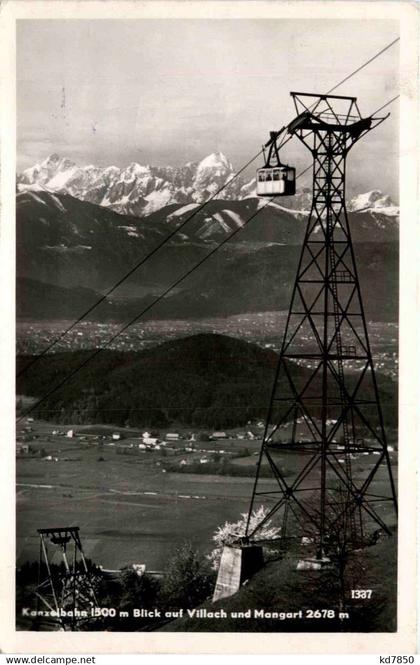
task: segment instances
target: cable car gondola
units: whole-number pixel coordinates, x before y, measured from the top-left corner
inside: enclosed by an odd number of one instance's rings
[[[257,170],[257,196],[289,196],[295,194],[295,181],[296,177],[295,172],[295,168],[287,165],[280,164],[275,167],[266,166]]]
[[[294,167],[281,163],[276,142],[278,134],[271,131],[271,138],[267,145],[269,145],[269,150],[265,166],[257,170],[257,195],[270,197],[277,196],[290,196],[295,194],[296,171]]]

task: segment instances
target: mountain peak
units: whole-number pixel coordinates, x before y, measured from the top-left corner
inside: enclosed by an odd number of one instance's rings
[[[215,168],[222,167],[229,170],[233,170],[232,165],[227,158],[223,153],[219,151],[220,152],[214,152],[210,154],[201,161],[198,166],[198,169],[207,168]]]
[[[150,173],[150,166],[148,165],[142,165],[136,162],[133,162],[124,170],[133,174],[141,174]]]
[[[52,153],[40,164],[42,165],[55,164],[59,162],[60,162],[61,158],[57,153]]]
[[[39,166],[40,169],[47,170],[50,172],[56,171],[61,171],[71,169],[77,165],[72,161],[67,158],[62,157],[56,153],[53,153],[47,157]],[[84,168],[89,168],[88,166]]]
[[[361,212],[367,210],[377,210],[386,208],[389,212],[399,210],[389,195],[384,195],[382,191],[375,189],[352,198],[348,205],[348,209],[353,212]],[[398,212],[394,213],[398,215]]]
[[[123,214],[144,216],[172,204],[189,205],[200,204],[210,197],[228,200],[239,200],[256,197],[256,187],[255,178],[247,183],[239,177],[233,177],[236,170],[223,152],[214,150],[200,161],[188,163],[179,167],[142,165],[135,161],[124,167],[110,166],[103,168],[92,165],[79,167],[72,161],[56,153],[52,153],[43,161],[23,171],[17,178],[19,192],[31,189],[62,193],[106,207]],[[373,190],[354,198],[349,202],[348,209],[353,212],[370,212],[398,218],[399,210],[389,197],[378,190]],[[292,210],[309,211],[312,203],[312,189],[303,187],[296,195],[275,203]]]

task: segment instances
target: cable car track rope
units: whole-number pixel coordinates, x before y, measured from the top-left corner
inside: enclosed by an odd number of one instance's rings
[[[213,255],[235,235],[241,231],[254,218],[273,201],[274,197],[271,197],[266,203],[255,211],[244,223],[241,227],[238,227],[221,242],[207,254],[197,263],[169,286],[156,298],[117,332],[101,347],[95,351],[71,372],[62,379],[58,384],[45,394],[22,415],[15,421],[18,423],[28,416],[34,410],[73,377],[91,361],[103,351],[109,347],[120,335],[133,325],[145,314],[157,304],[164,299],[166,295],[197,269]]]
[[[197,269],[233,237],[243,229],[253,219],[273,201],[275,197],[271,197],[264,205],[259,208],[246,220],[242,226],[237,228],[211,251],[160,294],[157,298],[126,324],[105,343],[101,348],[97,349],[83,362],[54,387],[46,393],[21,416],[15,421],[19,423],[82,369],[101,352],[106,349],[126,330],[163,299],[172,290]],[[106,293],[46,348],[21,370],[17,375],[18,378],[43,357],[72,329],[102,302],[120,285],[175,235],[201,210],[254,161],[263,151],[262,149],[253,157],[224,185],[220,188],[176,229],[137,264]],[[379,112],[398,99],[400,94],[391,99],[374,112],[372,116]],[[399,38],[392,42],[364,65],[368,64],[378,57],[399,40]],[[296,176],[296,180],[306,173],[313,166],[310,165]],[[361,70],[363,66],[357,69],[352,75]],[[335,89],[344,82],[344,80],[331,90]],[[288,137],[287,142],[292,137]],[[345,80],[349,79],[351,74]]]
[[[101,348],[97,349],[82,363],[78,366],[58,384],[45,394],[22,415],[15,421],[19,423],[42,404],[47,399],[88,364],[92,360],[111,345],[117,338],[157,304],[164,299],[166,295],[197,269],[233,237],[242,230],[277,197],[273,196],[265,204],[260,207],[246,220],[242,226],[237,228],[198,262],[162,292],[153,302],[148,305],[138,314],[127,323],[104,344]],[[386,103],[379,109],[375,113],[383,109],[399,98],[399,94]],[[296,176],[296,180],[303,176],[313,166],[310,165]],[[41,355],[35,358],[36,361],[42,356]]]
[[[87,316],[103,302],[125,281],[132,275],[151,258],[168,242],[186,226],[191,219],[197,215],[207,204],[213,200],[229,185],[260,155],[262,150],[251,159],[223,185],[190,215],[175,229],[138,262],[94,303],[69,326],[40,353],[17,374],[17,378],[23,374],[40,359],[46,354]]]
[[[334,91],[344,83],[363,69],[379,57],[400,40],[399,36],[368,60],[350,74],[329,90],[324,94],[330,94]]]
[[[84,319],[113,293],[118,287],[132,275],[168,242],[186,226],[207,204],[213,200],[246,169],[251,164],[264,152],[262,149],[247,162],[238,171],[208,199],[204,202],[175,229],[137,263],[92,305],[84,312],[69,326],[63,331],[46,347],[19,371],[17,378],[24,374],[31,367],[35,364],[51,350],[72,330]],[[325,94],[329,94],[367,66],[384,53],[401,39],[398,37],[383,48],[377,53],[334,86]],[[376,113],[384,108],[399,97],[398,95],[381,107]],[[280,144],[279,149],[285,145],[292,137],[289,136]],[[311,167],[311,165],[299,174],[299,177],[308,171]]]

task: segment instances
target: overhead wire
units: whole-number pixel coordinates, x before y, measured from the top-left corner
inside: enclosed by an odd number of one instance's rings
[[[74,321],[71,325],[66,328],[48,345],[18,372],[17,377],[21,376],[51,350],[72,330],[84,319],[113,293],[118,287],[132,275],[178,233],[209,203],[213,200],[246,169],[252,163],[264,152],[263,147],[225,183],[212,195],[204,202],[175,229],[137,263],[93,304]],[[334,86],[325,94],[329,94],[367,66],[390,48],[401,39],[398,37],[387,45],[377,53]],[[279,149],[288,143],[293,137],[289,136],[284,138],[280,144]],[[380,110],[399,97],[397,96],[378,110]],[[299,175],[306,173],[311,167],[310,166]]]
[[[398,37],[391,42],[382,49],[372,57],[355,70],[349,75],[343,79],[324,94],[330,94],[353,76],[359,72],[371,63],[389,49],[401,39]]]
[[[122,277],[98,299],[69,326],[63,331],[48,345],[17,373],[17,378],[23,374],[49,352],[53,348],[72,330],[84,319],[103,302],[125,281],[150,259],[168,242],[177,234],[209,203],[213,200],[229,185],[262,153],[262,149],[244,165],[225,183],[190,215],[139,261]]]
[[[111,337],[101,348],[97,349],[84,361],[69,374],[64,377],[61,381],[34,404],[20,417],[15,421],[18,423],[28,416],[32,411],[36,409],[46,400],[97,356],[106,349],[124,332],[141,318],[145,314],[161,301],[170,292],[197,269],[246,226],[277,197],[272,196],[264,205],[259,208],[246,220],[242,226],[238,227],[198,262],[168,287],[155,299]],[[310,165],[296,176],[297,180],[313,167]],[[399,94],[382,106],[379,110],[381,110],[397,99]]]
[[[328,95],[330,94],[370,64],[388,50],[399,41],[400,41],[400,37],[397,37],[378,52],[360,66],[354,70],[348,75],[338,83],[328,90],[324,95]],[[285,137],[281,143],[279,149],[285,145],[293,138],[289,135],[290,136]],[[387,106],[389,102],[372,114],[373,115],[381,110]],[[390,101],[393,101],[399,97],[398,95]]]
[[[208,259],[234,236],[238,233],[253,219],[273,201],[275,197],[271,197],[267,203],[256,210],[251,217],[246,220],[243,225],[237,228],[228,236],[196,264],[173,283],[152,302],[111,337],[101,348],[97,349],[81,364],[65,377],[58,384],[45,394],[22,415],[17,421],[18,423],[30,414],[34,410],[81,370],[100,353],[107,348],[126,330],[137,321],[146,313],[159,302],[182,281],[196,270]],[[263,152],[261,148],[258,154],[246,163],[229,182],[232,181]],[[399,94],[381,106],[373,115],[382,110],[394,101],[399,98]],[[45,349],[41,354],[37,355],[33,361],[24,367],[24,371],[33,364],[46,354]],[[310,165],[297,175],[296,180],[306,173],[313,166]],[[171,237],[193,217],[191,216],[169,236]],[[124,277],[111,289],[114,290],[128,277]],[[161,245],[153,250],[154,254],[168,240],[165,240]],[[395,43],[397,39],[380,52],[382,53]],[[68,331],[77,325],[77,322],[68,328]],[[150,257],[146,257],[137,266],[143,263]],[[360,67],[354,72],[357,73],[363,67]],[[85,317],[79,317],[78,322]],[[210,199],[201,206],[203,206],[212,199]],[[18,377],[24,372],[20,371]],[[50,349],[56,342],[49,346]],[[102,302],[106,296],[100,299]],[[216,193],[211,198],[213,198],[218,194]],[[90,311],[98,305],[96,304]],[[135,268],[129,273],[134,272]],[[370,62],[375,59],[373,57]]]
[[[371,117],[375,116],[378,113],[384,109],[389,105],[395,101],[400,97],[400,95],[396,95],[391,99],[371,114]],[[296,176],[296,180],[302,176],[307,172],[312,169],[312,164],[311,164],[302,171]]]
[[[145,314],[162,300],[164,299],[166,295],[191,274],[213,255],[234,236],[238,233],[253,219],[272,202],[275,197],[271,197],[264,205],[259,208],[244,222],[242,226],[238,227],[221,242],[207,254],[197,263],[176,280],[148,305],[106,341],[104,345],[91,354],[79,365],[50,390],[45,394],[22,415],[15,421],[18,423],[28,416],[30,413],[36,409],[69,380],[72,378],[90,362],[113,343],[118,337],[141,318]]]
[[[389,105],[398,99],[399,99],[400,95],[398,94],[391,99],[379,108],[372,114],[371,115],[373,116],[380,112],[381,111]]]

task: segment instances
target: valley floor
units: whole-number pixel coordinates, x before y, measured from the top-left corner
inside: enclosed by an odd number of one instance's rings
[[[238,429],[226,432],[228,438],[222,441],[188,441],[186,429],[178,429],[181,438],[162,449],[141,453],[137,450],[142,430],[129,429],[125,432],[110,426],[66,426],[25,419],[20,426],[27,439],[31,439],[31,453],[21,453],[17,459],[17,565],[37,560],[39,555],[38,528],[79,525],[85,555],[97,565],[116,570],[133,564],[146,564],[146,571],[164,573],[175,550],[187,541],[204,556],[214,548],[212,537],[217,527],[227,522],[236,522],[249,508],[256,458],[262,439],[239,439],[243,434]],[[237,618],[229,613],[251,608],[285,612],[322,606],[322,580],[315,573],[296,573],[296,556],[270,562],[234,597],[213,604],[209,601],[202,606],[211,610],[226,608],[227,620],[203,619],[196,616],[170,622],[158,622],[151,630],[190,631],[331,631],[362,630],[364,608],[355,606],[349,622],[336,619],[322,622],[307,619],[294,622],[268,618]],[[393,630],[395,618],[395,538],[361,553],[361,565],[370,564],[369,581],[378,596],[378,613],[372,604],[366,630]],[[223,458],[227,450],[232,464],[249,470],[249,476],[241,477],[207,474],[203,463],[201,473],[178,473],[167,471],[169,461],[174,466],[182,460]],[[359,456],[354,464],[355,478],[374,466],[376,459],[371,455]],[[283,453],[285,471],[300,468],[303,460],[296,455]],[[379,504],[378,511],[391,528],[396,525],[389,504]],[[385,469],[377,474],[376,489],[382,491],[386,483]],[[396,478],[396,453],[391,452],[391,461]],[[262,483],[268,490],[271,481],[263,478]],[[338,607],[326,606],[338,613]],[[264,502],[270,508],[270,498]]]
[[[233,438],[222,441],[195,441],[192,445],[184,438],[164,449],[142,452],[135,450],[140,440],[140,431],[128,430],[126,438],[116,441],[112,439],[113,428],[97,426],[75,426],[73,439],[63,434],[71,428],[36,421],[31,423],[32,448],[36,454],[22,454],[17,460],[17,564],[38,558],[38,528],[61,525],[76,525],[80,527],[86,556],[107,568],[118,568],[135,563],[144,563],[149,570],[163,570],[174,549],[185,541],[189,541],[204,554],[213,548],[212,536],[217,527],[227,522],[237,521],[242,513],[247,512],[252,491],[254,471],[261,440],[257,438],[252,440],[237,439],[239,429],[226,433]],[[206,463],[199,464],[200,473],[187,473],[188,465],[197,460],[221,460],[226,455],[233,469],[238,469],[238,476],[206,474]],[[363,474],[377,461],[373,455],[360,456],[354,464],[354,472]],[[303,460],[291,453],[283,455],[282,465],[286,472],[300,468]],[[387,476],[385,470],[377,475],[377,490],[382,489]],[[386,503],[378,508],[386,519],[388,507]],[[395,466],[397,453],[391,452],[391,461]],[[269,488],[271,481],[265,477],[261,482]],[[167,471],[178,467],[183,473]],[[36,455],[37,450],[42,451],[42,457]]]

